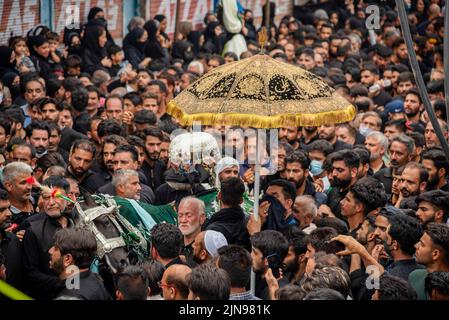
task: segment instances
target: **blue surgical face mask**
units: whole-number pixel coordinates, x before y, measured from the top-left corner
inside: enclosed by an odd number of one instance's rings
[[[310,170],[309,168],[310,173],[314,176],[318,176],[319,175],[324,171],[322,167],[323,167],[323,162],[315,160],[312,160],[310,166]]]
[[[359,128],[360,135],[361,133],[364,136],[366,136],[373,131],[371,128],[367,127],[361,125]]]

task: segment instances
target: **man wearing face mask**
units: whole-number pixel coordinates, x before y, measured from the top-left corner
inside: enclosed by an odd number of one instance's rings
[[[327,156],[333,152],[333,147],[331,143],[325,140],[317,140],[308,145],[308,156],[311,161],[309,171],[312,176],[315,183],[321,186],[321,191],[327,191],[330,187],[330,182],[325,170],[323,168],[324,162]]]
[[[54,244],[54,236],[58,230],[74,226],[66,211],[67,201],[52,196],[52,191],[57,190],[65,194],[69,193],[70,185],[64,178],[53,176],[42,183],[51,191],[44,190],[41,195],[45,212],[29,220],[30,226],[25,235],[23,241],[23,250],[24,268],[27,292],[34,298],[47,300],[52,299],[64,288],[64,282],[59,279],[57,274],[51,269],[49,263],[50,259],[49,250]]]

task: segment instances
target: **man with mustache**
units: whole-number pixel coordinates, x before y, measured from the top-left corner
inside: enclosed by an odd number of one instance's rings
[[[166,181],[163,175],[166,169],[164,162],[160,160],[160,147],[163,139],[163,135],[162,131],[158,128],[148,128],[144,130],[142,135],[140,135],[145,142],[145,159],[142,165],[141,169],[145,175],[147,179],[148,185],[153,190],[155,190]]]
[[[320,205],[320,212],[326,211],[330,211],[338,218],[342,219],[340,202],[346,195],[351,187],[356,183],[360,162],[359,156],[353,150],[342,150],[331,154],[330,157],[331,166],[329,174],[331,179],[331,189],[328,195],[327,205]]]
[[[114,170],[114,166],[113,162],[116,148],[121,145],[126,145],[128,144],[125,138],[117,135],[109,135],[104,138],[103,141],[100,159],[99,168],[97,172],[90,177],[86,182],[86,189],[92,193],[97,192],[97,190],[112,181],[112,177]]]
[[[205,212],[205,205],[203,201],[192,196],[190,196],[182,199],[179,205],[178,210],[178,227],[183,235],[184,241],[184,245],[182,250],[182,254],[186,259],[187,263],[192,267],[196,265],[196,264],[193,258],[193,244],[197,235],[201,232],[201,228],[204,223],[206,219]]]
[[[426,190],[427,183],[429,174],[425,168],[421,165],[415,162],[409,162],[405,167],[403,172],[401,176],[400,187],[400,191],[399,198],[396,204],[397,207],[399,207],[402,201],[407,198],[411,197],[415,197]]]
[[[43,121],[34,121],[26,128],[27,134],[27,142],[31,144],[35,148],[36,152],[36,157],[39,158],[46,154],[48,152],[49,140],[51,135],[51,131],[47,123]]]
[[[63,178],[57,176],[53,176],[44,181],[43,185],[48,187],[49,191],[42,191],[42,199],[44,212],[35,218],[29,219],[30,225],[23,239],[23,264],[27,291],[34,299],[43,300],[53,299],[64,287],[64,281],[58,278],[58,275],[51,269],[49,264],[50,258],[49,250],[54,244],[54,236],[58,230],[65,228],[73,227],[73,223],[67,215],[67,201],[52,196],[52,191],[57,190],[66,195],[70,189],[70,184]]]
[[[32,175],[33,170],[28,164],[21,162],[11,162],[3,169],[3,178],[2,182],[8,194],[8,198],[10,203],[12,215],[11,221],[15,228],[11,231],[17,234],[17,236],[21,239],[28,225],[25,220],[35,213],[35,205],[34,200],[31,195],[32,185],[27,183],[27,179]]]
[[[446,223],[449,217],[449,192],[444,191],[440,190],[434,190],[425,192],[418,195],[415,200],[418,206],[418,210],[416,212],[416,216],[419,219],[424,229],[429,223],[447,224]]]
[[[315,198],[315,199],[319,204],[323,204],[327,202],[327,196],[323,193],[317,192],[310,177],[309,172],[310,161],[306,154],[302,150],[298,150],[293,153],[286,158],[286,167],[285,171],[287,180],[295,185],[296,192],[296,196],[309,195]]]
[[[406,135],[402,134],[393,138],[389,147],[389,151],[391,159],[390,163],[390,167],[382,169],[375,173],[374,177],[383,183],[387,194],[392,194],[392,189],[393,175],[395,175],[398,168],[402,166],[407,164],[412,158],[414,147],[414,140]]]
[[[19,289],[22,288],[23,282],[21,247],[20,241],[16,235],[10,232],[6,231],[11,225],[12,214],[10,210],[10,202],[8,198],[8,192],[0,187],[0,253],[5,257],[6,277],[6,282],[14,287]]]
[[[70,151],[69,160],[68,166],[66,172],[66,177],[74,179],[78,184],[80,188],[88,191],[93,193],[96,190],[89,189],[87,183],[89,179],[94,173],[90,170],[93,164],[93,161],[96,150],[92,142],[88,140],[76,140],[73,145]]]
[[[427,185],[427,190],[435,190],[440,189],[444,191],[449,191],[449,184],[446,178],[449,172],[449,162],[444,153],[441,149],[437,148],[432,148],[425,151],[422,155],[422,164],[424,168],[428,171],[429,175],[429,179]]]
[[[279,141],[281,141],[289,143],[293,148],[295,150],[299,149],[300,145],[299,141],[298,143],[298,138],[300,137],[301,133],[298,127],[296,126],[284,126],[279,129],[278,136]]]

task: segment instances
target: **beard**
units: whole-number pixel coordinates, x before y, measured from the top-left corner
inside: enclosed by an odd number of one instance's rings
[[[370,161],[374,161],[379,159],[381,156],[380,154],[376,153],[371,153],[370,156]]]
[[[419,190],[415,191],[409,191],[408,189],[404,188],[402,188],[401,191],[404,197],[406,198],[414,196],[417,196],[419,194]]]
[[[331,181],[332,188],[333,187],[340,188],[346,189],[345,188],[349,187],[352,179],[351,178],[345,179],[340,179],[336,177],[332,177],[334,178]]]
[[[368,244],[368,239],[367,235],[363,236],[364,235],[360,236],[358,236],[357,234],[356,239],[360,244],[364,245],[364,246]]]
[[[428,182],[427,185],[428,190],[432,190],[436,189],[436,187],[439,181],[439,177],[435,174],[435,175],[431,180],[430,178]]]
[[[64,272],[64,268],[63,261],[62,257],[56,261],[51,261],[50,265],[50,269],[54,270],[54,272],[58,275],[59,275]]]
[[[309,134],[316,132],[317,128],[318,127],[312,127],[306,126],[303,128],[307,133],[311,133]]]
[[[289,264],[284,264],[284,266],[283,270],[286,274],[288,272],[292,273],[296,273],[297,272],[299,268],[299,264],[297,260],[298,259],[293,259],[295,260],[288,263]]]
[[[160,153],[158,152],[152,152],[154,153],[147,152],[149,151],[145,149],[145,153],[147,157],[151,160],[155,160],[154,161],[159,159],[160,155]]]
[[[36,147],[35,150],[37,155],[42,155],[46,152],[46,148],[42,146],[38,146],[40,147]]]
[[[302,177],[302,178],[297,181],[296,180],[292,178],[288,179],[288,181],[293,183],[294,184],[296,189],[302,186],[305,180],[305,176]]]
[[[4,230],[10,227],[11,225],[11,219],[9,219],[5,220],[1,225],[0,223],[0,230]]]
[[[293,146],[296,142],[297,141],[296,139],[290,140],[289,141],[288,137],[284,137],[278,140],[281,142],[284,142],[289,144]]]
[[[432,217],[424,221],[420,220],[421,224],[423,229],[425,229],[429,223],[434,223],[436,221],[435,217],[435,213],[433,216],[432,214]]]
[[[78,178],[80,178],[87,172],[82,168],[75,168],[71,167],[71,170],[74,175]]]
[[[406,110],[405,112],[407,116],[413,117],[415,116],[420,112],[419,109],[417,111],[413,110],[409,110],[408,113]]]

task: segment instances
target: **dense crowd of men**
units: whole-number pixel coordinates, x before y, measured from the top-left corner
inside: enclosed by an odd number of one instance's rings
[[[92,8],[82,30],[65,30],[61,36],[44,26],[35,26],[25,37],[15,36],[0,47],[0,278],[35,299],[142,300],[180,300],[184,299],[241,300],[277,299],[282,300],[378,300],[449,299],[449,163],[416,86],[394,1],[380,3],[380,29],[367,30],[365,8],[374,1],[334,1],[318,0],[295,7],[294,14],[274,23],[276,7],[272,4],[267,52],[272,58],[301,67],[318,76],[358,108],[357,117],[349,123],[299,127],[287,124],[278,130],[279,143],[275,157],[270,157],[267,145],[265,166],[277,166],[275,174],[261,173],[261,194],[254,195],[255,166],[247,161],[255,141],[238,133],[238,127],[222,126],[203,128],[235,142],[235,148],[243,150],[244,162],[225,157],[216,167],[219,207],[211,217],[206,216],[204,202],[198,198],[213,177],[200,165],[181,168],[169,160],[171,133],[182,126],[167,111],[168,102],[204,74],[218,66],[259,54],[258,35],[251,10],[240,12],[247,49],[241,55],[223,50],[232,33],[225,29],[219,13],[207,13],[202,28],[195,30],[189,21],[180,22],[178,38],[166,35],[167,19],[161,14],[146,22],[140,17],[132,18],[121,47],[110,36],[102,8]],[[116,272],[111,289],[93,267],[97,254],[97,240],[92,232],[73,225],[73,204],[34,187],[28,180],[32,175],[40,185],[56,188],[75,201],[85,194],[101,193],[154,205],[176,204],[178,225],[163,223],[152,227],[149,257],[142,264],[125,266]],[[442,0],[406,0],[414,45],[435,113],[446,140],[449,133],[444,99],[443,20]],[[260,197],[259,220],[241,207],[245,195]],[[66,284],[74,270],[81,283],[77,289]],[[255,292],[249,290],[251,270],[256,273]]]

